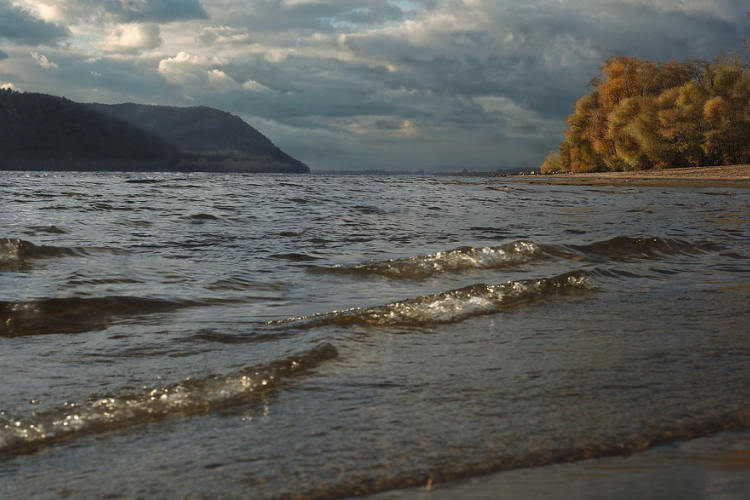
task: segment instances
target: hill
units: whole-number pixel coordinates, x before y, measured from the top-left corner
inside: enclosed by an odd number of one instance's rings
[[[39,93],[22,93],[6,90],[0,92],[0,170],[200,171],[266,173],[309,173],[309,167],[280,150],[266,137],[236,116],[208,107],[182,108],[133,104],[111,105],[77,103],[64,98]]]
[[[63,98],[38,93],[22,93],[6,90],[0,92],[0,170],[138,170],[169,169],[179,161],[180,152],[161,138],[126,123],[112,119],[82,105]]]
[[[226,112],[204,106],[187,108],[145,105],[132,103],[108,105],[94,103],[87,106],[97,111],[141,128],[161,138],[183,153],[183,159],[180,163],[179,169],[189,167],[200,170],[220,167],[224,170],[237,170],[248,168],[258,172],[276,172],[309,173],[309,169],[306,165],[283,152],[266,137],[239,117]]]

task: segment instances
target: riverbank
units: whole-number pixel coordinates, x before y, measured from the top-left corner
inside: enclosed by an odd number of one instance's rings
[[[638,187],[659,186],[684,187],[750,187],[750,164],[724,166],[679,168],[659,170],[628,172],[609,172],[539,175],[523,175],[508,177],[506,180],[543,184],[573,185],[625,185]]]

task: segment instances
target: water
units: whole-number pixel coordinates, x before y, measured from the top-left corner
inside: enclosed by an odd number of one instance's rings
[[[705,188],[621,188],[529,185],[484,178],[232,175],[212,174],[24,173],[0,172],[0,491],[1,498],[341,498],[554,463],[640,452],[652,447],[750,427],[750,190]]]

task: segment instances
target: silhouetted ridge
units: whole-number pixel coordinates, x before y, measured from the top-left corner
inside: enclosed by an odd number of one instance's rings
[[[76,103],[64,98],[43,94],[6,91],[0,91],[0,170],[196,171],[266,173],[309,173],[309,167],[280,150],[266,137],[238,117],[222,111],[206,107],[183,108],[134,104],[109,105]]]
[[[189,165],[191,170],[213,170],[212,165],[222,165],[224,170],[239,170],[248,169],[259,172],[275,172],[308,173],[309,169],[305,164],[293,158],[279,149],[266,137],[239,117],[226,112],[204,106],[183,108],[179,107],[145,105],[132,103],[116,104],[117,105],[90,104],[90,108],[141,128],[160,137],[185,154],[178,169],[182,170]]]
[[[90,170],[97,166],[103,170],[108,169],[117,170],[124,166],[139,170],[156,167],[167,168],[174,164],[180,156],[179,151],[164,140],[132,125],[103,115],[85,106],[63,98],[43,94],[0,91],[0,169],[45,170]]]

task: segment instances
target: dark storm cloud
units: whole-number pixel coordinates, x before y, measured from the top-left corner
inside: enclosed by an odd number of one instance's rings
[[[388,88],[384,80],[386,69],[359,64],[348,64],[331,59],[314,59],[305,57],[293,56],[285,59],[283,67],[261,58],[243,58],[220,68],[238,83],[253,80],[274,91],[255,94],[239,89],[225,100],[234,102],[246,113],[252,112],[258,116],[287,123],[307,117],[337,118],[364,115],[388,115],[401,113],[399,103],[382,95]],[[207,96],[214,91],[208,87],[205,91]],[[215,94],[212,99],[222,99]]]
[[[199,0],[59,0],[54,3],[55,8],[65,16],[66,20],[72,23],[82,20],[86,20],[90,22],[107,22],[111,21],[123,23],[144,22],[164,23],[198,19],[209,19],[208,14]]]
[[[385,1],[372,1],[354,0],[346,3],[310,3],[295,5],[285,10],[280,11],[283,17],[295,23],[311,26],[310,21],[314,21],[317,26],[328,26],[334,28],[372,25],[395,21],[402,19],[402,10]]]
[[[7,0],[0,0],[0,40],[4,39],[12,43],[26,45],[36,45],[53,43],[69,37],[71,33],[66,27],[53,23],[46,22],[33,16],[29,11],[14,6]]]
[[[125,0],[110,0],[103,3],[105,9],[117,20],[123,22],[151,22],[162,23],[195,19],[205,19],[209,17],[206,11],[198,0],[150,0],[143,2],[136,2]]]
[[[215,9],[211,9],[219,18],[227,7],[231,9],[237,21],[254,32],[275,32],[293,30],[299,30],[299,32],[289,34],[298,35],[307,32],[332,33],[341,30],[357,29],[369,26],[377,26],[387,23],[401,21],[404,17],[404,11],[387,0],[351,0],[344,2],[285,2],[281,0],[257,0],[247,3],[228,1],[217,1]]]
[[[568,112],[574,98],[582,93],[585,83],[595,75],[602,61],[615,55],[630,55],[661,60],[682,59],[686,57],[711,58],[724,47],[737,47],[749,30],[742,17],[720,18],[703,11],[692,13],[682,11],[666,12],[652,4],[618,2],[599,5],[598,9],[580,10],[585,2],[510,5],[497,2],[485,10],[493,29],[458,30],[431,33],[428,43],[386,33],[347,36],[345,43],[355,53],[365,57],[386,59],[409,70],[394,77],[406,88],[425,89],[442,95],[459,95],[471,98],[489,94],[508,96],[545,116],[560,116]]]

